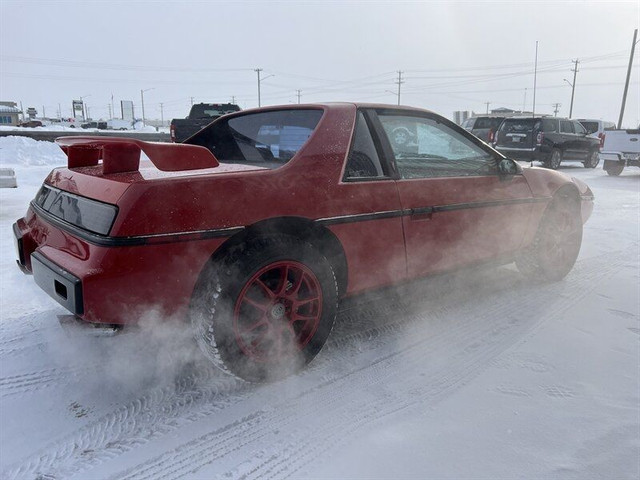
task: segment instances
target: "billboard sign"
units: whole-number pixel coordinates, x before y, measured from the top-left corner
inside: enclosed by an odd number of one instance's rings
[[[134,106],[133,101],[129,101],[121,100],[121,110],[122,118],[123,120],[127,120],[133,122],[134,120]]]
[[[73,115],[76,120],[80,120],[84,121],[84,114],[83,101],[81,100],[73,100],[72,103],[72,107]]]

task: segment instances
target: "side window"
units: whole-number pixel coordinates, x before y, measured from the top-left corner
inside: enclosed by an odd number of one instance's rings
[[[542,122],[542,127],[544,132],[549,133],[557,132],[557,121],[555,120],[547,119],[543,119]]]
[[[497,162],[495,158],[461,133],[442,123],[432,118],[379,113],[378,117],[380,121],[392,147],[396,165],[401,177],[406,179],[417,178],[468,176],[476,176],[497,173]]]
[[[358,112],[351,150],[349,154],[345,171],[345,179],[372,178],[384,176],[379,157],[369,128],[362,112]]]
[[[587,133],[585,128],[578,122],[572,122],[573,124],[574,130],[576,134],[585,134]]]
[[[573,134],[574,132],[573,126],[571,121],[565,120],[561,120],[560,123],[560,133],[568,133]]]

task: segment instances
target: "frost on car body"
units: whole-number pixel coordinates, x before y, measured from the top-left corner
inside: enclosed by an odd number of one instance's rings
[[[590,188],[557,172],[533,168],[524,169],[451,122],[429,111],[403,107],[342,103],[261,108],[223,116],[182,144],[163,144],[99,137],[75,137],[58,140],[68,155],[68,166],[52,171],[24,217],[13,224],[20,264],[46,292],[85,322],[121,325],[132,323],[149,307],[192,321],[204,352],[223,369],[248,380],[262,380],[297,370],[318,354],[331,330],[340,298],[403,281],[482,262],[516,262],[523,272],[535,278],[556,279],[566,275],[577,258],[583,227],[594,205]],[[150,160],[139,160],[142,151]]]

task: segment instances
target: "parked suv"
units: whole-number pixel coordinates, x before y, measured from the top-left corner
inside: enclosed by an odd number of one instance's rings
[[[511,117],[503,121],[496,135],[495,148],[506,156],[521,160],[540,161],[546,168],[557,169],[563,161],[580,161],[588,168],[595,168],[599,162],[598,152],[600,143],[598,139],[588,136],[585,128],[577,121],[564,118],[546,117]]]
[[[602,150],[606,133],[604,133],[608,130],[615,130],[617,125],[613,122],[593,119],[577,119],[586,130],[588,135],[598,139],[600,143],[600,150]]]
[[[482,116],[476,116],[466,119],[461,126],[466,130],[472,133],[485,142],[493,143],[495,136],[495,134],[505,117],[503,116],[484,115]]]

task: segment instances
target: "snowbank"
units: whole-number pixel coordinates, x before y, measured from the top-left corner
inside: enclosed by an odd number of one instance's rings
[[[9,136],[7,137],[0,137],[0,166],[9,165],[38,166],[50,165],[51,167],[66,165],[67,161],[66,155],[62,151],[59,146],[52,142],[42,141],[35,140],[27,137],[17,136]]]

